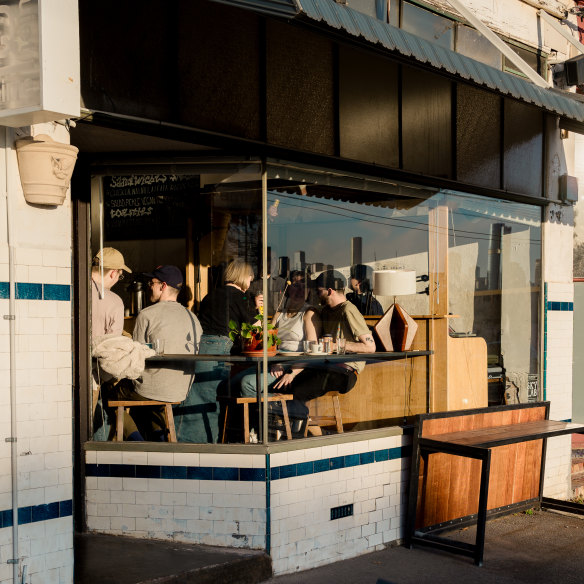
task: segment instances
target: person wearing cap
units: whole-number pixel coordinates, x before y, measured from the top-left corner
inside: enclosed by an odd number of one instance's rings
[[[109,247],[105,247],[93,258],[91,275],[92,283],[92,304],[91,308],[92,318],[92,339],[106,335],[122,335],[124,322],[124,307],[122,299],[110,289],[124,277],[124,272],[131,273],[132,271],[125,264],[123,255],[116,249]]]
[[[153,304],[140,311],[136,319],[133,335],[133,340],[141,343],[148,344],[160,341],[166,354],[192,355],[198,352],[202,329],[197,317],[176,300],[183,285],[183,276],[178,267],[171,265],[162,265],[143,275],[149,279],[150,300]],[[132,381],[132,387],[127,383],[118,388],[118,397],[122,399],[145,400],[155,400],[167,402],[180,402],[184,400],[195,376],[192,371],[175,368],[151,368],[147,367],[141,378]],[[143,433],[154,440],[165,440],[167,435],[162,407],[143,412],[148,418],[137,419],[136,415],[142,415],[143,408],[138,408],[139,413],[125,418],[124,430],[129,440],[139,440],[144,438]]]
[[[115,293],[111,289],[116,283],[124,278],[124,272],[131,273],[130,268],[126,266],[123,255],[117,250],[111,247],[104,247],[94,257],[92,261],[91,280],[92,299],[91,308],[91,333],[93,343],[107,335],[122,336],[124,324],[124,305],[122,299]],[[104,423],[104,414],[102,405],[98,408],[100,401],[100,392],[104,383],[111,381],[112,377],[95,364],[92,368],[92,401],[94,416],[95,440],[107,440],[107,429]]]
[[[301,364],[290,367],[273,386],[273,390],[282,393],[292,393],[295,398],[287,403],[289,414],[303,422],[292,432],[298,435],[302,435],[308,415],[307,401],[314,399],[330,391],[346,393],[355,386],[359,373],[365,368],[365,361],[349,361],[330,364],[319,363],[314,367],[306,367]],[[339,271],[327,270],[317,277],[314,284],[319,301],[323,307],[320,312],[322,335],[330,335],[335,339],[339,334],[346,339],[346,353],[371,353],[376,351],[375,342],[367,324],[356,306],[347,300],[345,295],[346,279]]]

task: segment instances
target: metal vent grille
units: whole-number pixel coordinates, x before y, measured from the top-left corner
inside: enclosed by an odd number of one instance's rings
[[[347,505],[339,506],[331,509],[331,520],[334,520],[353,515],[353,504],[349,504]]]

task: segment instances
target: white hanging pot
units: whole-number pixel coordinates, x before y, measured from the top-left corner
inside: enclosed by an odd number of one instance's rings
[[[63,204],[70,182],[79,149],[71,145],[55,142],[50,136],[41,134],[37,136],[24,138],[16,141],[16,147],[20,176],[25,199],[30,203],[49,205],[59,205]]]

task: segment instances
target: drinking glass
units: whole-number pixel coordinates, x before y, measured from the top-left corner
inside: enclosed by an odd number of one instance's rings
[[[152,343],[152,347],[157,355],[162,355],[164,352],[164,339],[154,339]]]
[[[345,354],[346,350],[346,339],[344,338],[337,338],[336,343],[336,350],[337,354]]]
[[[303,343],[303,349],[304,353],[309,353],[310,351],[310,346],[311,342],[306,340],[304,340]]]

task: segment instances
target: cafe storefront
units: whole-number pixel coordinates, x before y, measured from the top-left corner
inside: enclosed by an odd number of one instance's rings
[[[70,133],[81,154],[72,189],[75,206],[76,301],[82,318],[77,326],[77,521],[91,531],[216,545],[264,549],[271,555],[275,573],[291,572],[358,555],[402,539],[413,419],[416,414],[552,399],[554,385],[546,380],[545,344],[554,325],[548,306],[557,290],[545,278],[546,233],[571,240],[556,182],[567,167],[557,119],[576,115],[528,102],[486,89],[424,64],[321,26],[202,1],[178,3],[160,16],[160,34],[172,41],[155,50],[136,34],[117,35],[129,21],[128,7],[109,6],[118,16],[106,41],[92,37],[87,29],[107,17],[103,6],[81,6],[82,69],[92,67],[82,90],[87,114]],[[357,271],[371,307],[364,317],[372,330],[396,299],[417,328],[409,346],[371,353],[354,389],[343,395],[328,394],[309,402],[310,424],[303,436],[274,435],[267,410],[257,405],[268,397],[265,393],[244,407],[237,399],[239,388],[229,380],[216,400],[199,403],[188,423],[214,427],[206,441],[138,444],[111,440],[112,417],[91,399],[90,260],[104,246],[120,250],[133,275],[114,288],[126,306],[125,329],[131,333],[137,312],[135,276],[160,264],[175,264],[184,272],[186,289],[181,302],[197,314],[203,297],[221,283],[226,263],[237,257],[253,265],[255,291],[264,293],[266,322],[284,302],[291,277],[304,281],[306,303],[314,303],[309,284],[322,272],[332,268],[346,277],[348,291]],[[415,289],[396,297],[376,291],[374,273],[388,270],[415,272]],[[281,356],[264,352],[254,360],[219,356],[232,381],[246,367],[263,375]],[[112,54],[122,64],[140,49],[146,58],[132,68],[109,69]],[[137,92],[133,83],[147,74],[151,83]],[[286,359],[299,363],[307,356],[293,355]],[[177,366],[193,368],[187,357]]]

